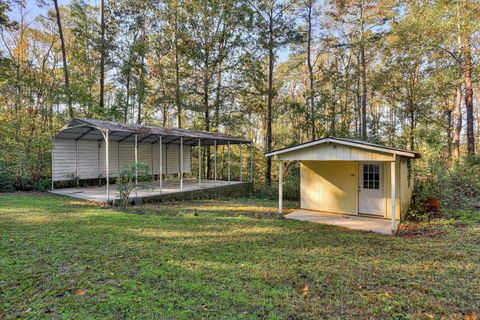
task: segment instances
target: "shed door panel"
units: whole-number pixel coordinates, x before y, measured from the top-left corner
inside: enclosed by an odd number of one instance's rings
[[[359,174],[359,213],[370,214],[375,215],[384,216],[385,208],[384,186],[383,171],[383,163],[360,162]]]

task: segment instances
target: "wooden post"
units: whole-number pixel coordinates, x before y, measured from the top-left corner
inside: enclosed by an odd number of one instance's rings
[[[391,228],[392,234],[396,234],[396,161],[392,161],[391,164]],[[394,159],[396,158],[395,156]]]
[[[202,152],[201,139],[199,139],[198,142],[198,177],[198,186],[201,187],[201,181],[202,157]]]
[[[278,184],[279,182],[278,189],[278,212],[281,214],[283,210],[283,169],[282,162],[283,161],[279,160],[279,167]]]
[[[159,181],[160,193],[164,192],[163,191],[163,149],[162,136],[159,136]]]
[[[228,151],[228,181],[232,180],[231,179],[231,162],[230,145],[230,141],[228,141],[228,149],[227,147]]]
[[[180,141],[180,189],[182,192],[183,188],[183,139],[181,136]]]

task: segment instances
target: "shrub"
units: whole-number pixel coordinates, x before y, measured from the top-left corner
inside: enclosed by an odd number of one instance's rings
[[[457,208],[472,209],[480,209],[480,157],[469,157],[461,160],[451,166],[446,162],[438,161],[429,161],[428,170],[419,170],[416,174],[416,183],[414,193],[414,197],[415,201],[413,209],[422,213],[424,201],[431,199],[438,199],[444,208],[457,209]]]
[[[131,192],[135,189],[136,185],[135,181],[137,176],[138,182],[144,182],[151,181],[152,177],[149,171],[149,167],[142,163],[134,163],[129,165],[123,170],[119,174],[119,175],[116,179],[116,184],[119,195],[119,200],[118,204],[122,210],[128,206],[128,202]]]
[[[283,198],[286,200],[299,201],[300,197],[300,191],[299,170],[298,166],[294,166],[289,170],[285,170],[287,173],[284,178],[283,193]],[[278,199],[278,183],[276,182],[270,186],[262,185],[257,192],[257,196],[261,198],[274,200]]]

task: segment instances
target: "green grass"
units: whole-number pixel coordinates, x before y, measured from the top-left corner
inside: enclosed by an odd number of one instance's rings
[[[196,201],[135,208],[128,212],[121,212],[68,198],[39,194],[12,194],[0,196],[0,318],[140,318],[185,319],[208,318],[282,319],[289,318],[336,318],[343,319],[374,318],[458,318],[480,316],[480,227],[478,213],[460,213],[456,218],[440,219],[431,223],[409,224],[407,230],[419,230],[423,232],[408,232],[402,237],[392,237],[282,219],[275,212],[275,202],[246,199],[223,201]]]

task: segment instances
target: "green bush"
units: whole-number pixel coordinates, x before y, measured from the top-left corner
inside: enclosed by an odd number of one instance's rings
[[[15,180],[15,176],[11,170],[8,170],[8,166],[2,161],[0,161],[0,192],[10,192],[14,191]]]
[[[424,201],[431,199],[438,199],[443,207],[453,209],[459,208],[470,209],[480,209],[480,157],[470,157],[462,160],[450,166],[447,162],[443,162],[439,159],[435,161],[431,160],[426,168],[420,166],[416,176],[416,183],[414,193],[414,199],[415,201],[413,209],[422,212]]]
[[[300,188],[299,169],[298,164],[288,169],[284,178],[283,193],[283,199],[288,200],[295,201],[299,201],[300,197]],[[274,200],[278,199],[278,182],[274,182],[271,186],[262,185],[256,193],[257,197],[265,199],[269,199]]]
[[[116,179],[116,183],[117,189],[119,193],[119,200],[118,204],[120,208],[124,209],[128,206],[128,202],[131,192],[135,189],[136,185],[136,177],[139,182],[149,182],[152,180],[152,176],[149,172],[149,167],[142,163],[132,163],[119,173],[119,175]]]

